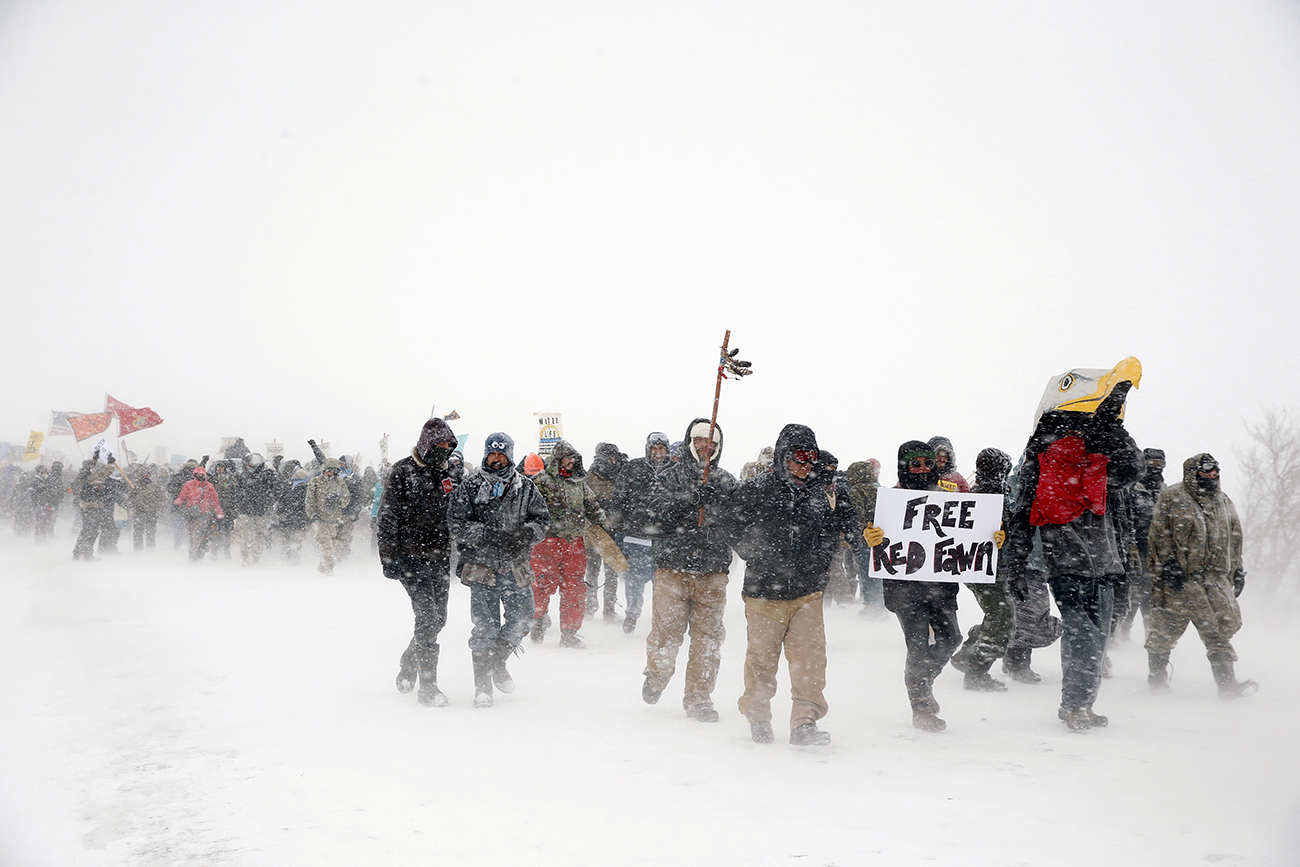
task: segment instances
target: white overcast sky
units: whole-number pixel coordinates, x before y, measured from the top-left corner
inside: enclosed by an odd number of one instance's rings
[[[724,463],[736,471],[791,420],[811,425],[843,462],[878,455],[889,469],[900,441],[949,435],[967,472],[985,445],[1019,453],[1047,378],[1072,368],[1108,367],[1134,354],[1146,369],[1127,416],[1139,444],[1166,447],[1172,463],[1205,448],[1227,459],[1263,406],[1300,406],[1294,369],[1300,358],[1300,3],[1259,0],[1151,2],[541,3],[267,2],[0,3],[0,270],[7,299],[0,439],[20,443],[55,410],[100,411],[104,394],[161,412],[167,424],[127,439],[134,452],[212,453],[220,436],[289,441],[289,456],[307,456],[307,436],[374,458],[382,432],[404,454],[431,407],[460,411],[473,462],[487,433],[501,428],[535,448],[534,411],[563,412],[566,435],[585,453],[605,439],[636,456],[651,429],[679,438],[691,417],[710,413],[717,347],[726,328],[756,372],[748,381],[724,384],[720,420],[729,437]],[[49,443],[75,457],[72,439]]]

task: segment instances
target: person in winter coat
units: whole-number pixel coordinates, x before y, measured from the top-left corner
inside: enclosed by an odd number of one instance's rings
[[[969,583],[965,585],[975,597],[984,616],[983,621],[971,628],[965,642],[952,656],[951,663],[955,669],[964,673],[964,689],[980,691],[1006,691],[1006,685],[990,675],[991,665],[1005,654],[1015,632],[1015,602],[1013,591],[1022,598],[1027,595],[1027,587],[1010,587],[1006,569],[999,567],[995,583]],[[1007,478],[1011,469],[1011,458],[997,448],[985,448],[976,458],[976,480],[970,492],[1003,495],[1003,518],[1001,529],[1005,531],[1010,515],[1010,506],[1007,488]]]
[[[588,616],[595,614],[600,606],[600,597],[604,602],[604,619],[607,624],[617,620],[616,609],[618,574],[610,563],[605,562],[594,548],[588,548],[586,579],[587,588],[586,612]],[[628,459],[613,443],[597,443],[586,480],[588,486],[596,496],[597,502],[608,516],[611,509],[613,491],[619,474]],[[604,581],[600,580],[603,565]]]
[[[1246,584],[1242,560],[1243,535],[1234,504],[1220,488],[1219,463],[1207,452],[1188,457],[1183,466],[1183,482],[1168,487],[1158,498],[1150,529],[1149,568],[1153,576],[1150,630],[1145,643],[1149,664],[1149,685],[1156,692],[1168,691],[1168,665],[1170,654],[1189,623],[1194,625],[1203,643],[1221,698],[1238,698],[1253,694],[1259,686],[1252,680],[1237,681],[1233,666],[1238,657],[1230,641],[1243,625],[1238,599]]]
[[[744,676],[745,690],[737,705],[750,724],[752,740],[760,744],[773,742],[770,701],[776,694],[776,672],[783,648],[788,664],[792,698],[790,742],[796,746],[829,744],[830,736],[816,726],[829,709],[824,695],[826,656],[822,598],[827,570],[843,533],[857,534],[857,517],[850,501],[841,497],[833,504],[825,491],[826,480],[815,477],[820,453],[814,432],[806,426],[791,423],[781,430],[774,447],[774,469],[740,485],[730,514],[732,545],[746,563],[742,589],[747,625],[747,642]]]
[[[124,502],[124,493],[120,484],[113,476],[115,463],[100,463],[96,457],[84,462],[82,468],[72,486],[72,492],[81,511],[82,527],[74,547],[73,560],[94,560],[94,549],[98,538],[101,550],[116,550],[104,541],[107,536],[115,541],[117,534],[114,524],[113,511],[114,505]]]
[[[35,478],[30,494],[33,508],[34,536],[37,544],[42,544],[51,540],[58,510],[65,496],[65,484],[62,475],[62,464],[55,461],[49,469],[39,465],[35,472]]]
[[[1062,620],[1062,693],[1058,716],[1072,732],[1108,725],[1107,718],[1092,711],[1101,683],[1103,661],[1112,620],[1114,585],[1124,577],[1127,555],[1117,535],[1115,522],[1108,512],[1108,490],[1137,479],[1145,461],[1122,422],[1127,392],[1140,380],[1141,365],[1132,357],[1109,371],[1074,370],[1049,380],[1026,451],[1017,500],[1013,509],[1008,545],[1003,554],[1013,583],[1024,572],[1036,529],[1040,535],[1048,581]]]
[[[876,458],[851,463],[846,472],[849,496],[855,508],[859,522],[859,531],[865,531],[868,524],[874,522],[880,463]],[[870,575],[871,548],[865,545],[856,552],[860,593],[863,607],[859,613],[866,616],[875,617],[887,616],[883,600],[883,585],[880,577]]]
[[[281,484],[276,507],[276,526],[282,536],[284,548],[284,558],[290,565],[297,565],[300,559],[301,551],[307,528],[311,522],[306,511],[307,486],[310,480],[308,471],[300,466],[297,461],[290,461],[289,476]]]
[[[516,686],[505,665],[527,631],[534,612],[530,558],[532,547],[545,537],[550,524],[550,510],[534,483],[513,468],[514,442],[504,431],[488,435],[480,470],[467,476],[454,491],[449,508],[449,527],[459,549],[459,579],[471,589],[470,612],[473,625],[469,641],[475,680],[475,707],[485,708],[493,705],[493,687],[508,695]]]
[[[154,550],[156,542],[156,529],[158,517],[166,501],[166,494],[160,482],[155,477],[155,470],[148,465],[138,468],[133,486],[128,496],[133,532],[133,550],[137,552],[147,549]]]
[[[341,561],[350,556],[353,536],[363,507],[371,501],[363,488],[362,479],[355,467],[355,458],[349,459],[347,455],[340,457],[340,477],[348,488],[349,494],[348,505],[344,508],[343,519],[339,525],[336,540],[336,558]]]
[[[747,462],[743,465],[741,474],[740,481],[747,481],[762,473],[771,472],[773,468],[773,449],[770,445],[762,448],[755,461]]]
[[[191,479],[182,486],[174,503],[187,522],[190,538],[190,560],[194,562],[201,561],[206,552],[217,521],[223,519],[225,514],[214,486],[207,478],[206,470],[200,465],[193,469]]]
[[[262,455],[250,452],[242,458],[242,468],[236,478],[235,502],[238,511],[237,526],[243,567],[259,565],[262,553],[269,548],[271,519],[280,485],[276,472],[266,464]]]
[[[920,730],[937,733],[945,730],[946,722],[937,716],[940,706],[933,694],[933,683],[963,639],[956,613],[959,584],[950,582],[885,579],[883,583],[884,605],[898,617],[907,648],[904,681],[913,715],[913,725]],[[956,483],[940,479],[935,450],[926,443],[914,439],[901,445],[897,455],[898,488],[919,491],[941,491],[956,492]],[[863,536],[873,549],[883,541],[883,529],[869,525]]]
[[[214,559],[230,559],[231,543],[234,532],[234,524],[238,509],[237,496],[237,481],[232,460],[221,460],[214,463],[212,476],[209,480],[215,489],[223,509],[223,516],[216,521],[213,528],[211,546]]]
[[[546,501],[550,516],[550,526],[546,537],[532,549],[531,564],[535,577],[533,583],[535,611],[530,638],[535,643],[542,643],[547,626],[550,598],[558,589],[560,596],[561,647],[580,649],[585,645],[578,635],[585,613],[587,555],[583,534],[587,521],[603,527],[609,520],[584,480],[586,476],[581,456],[567,441],[561,440],[547,458],[543,472],[537,474],[531,479]]]
[[[686,439],[688,457],[660,474],[654,505],[662,531],[653,549],[655,589],[652,598],[652,624],[647,639],[647,661],[642,696],[649,705],[657,702],[673,676],[680,647],[688,630],[690,634],[683,706],[688,716],[702,722],[716,722],[720,717],[712,702],[725,634],[723,620],[731,556],[726,515],[739,484],[732,475],[719,466],[724,438],[720,427],[714,426],[710,437],[710,419],[697,417],[688,425]]]
[[[628,568],[624,574],[625,606],[624,633],[633,634],[642,611],[645,584],[653,579],[653,546],[661,531],[653,506],[659,476],[670,466],[670,444],[666,434],[653,432],[647,436],[644,458],[629,461],[616,482],[611,502],[611,520],[614,531],[621,533],[620,547],[628,563]]]
[[[345,520],[345,510],[350,500],[350,493],[346,484],[340,477],[340,464],[336,459],[328,458],[323,463],[321,474],[311,478],[306,487],[305,508],[307,517],[316,524],[316,540],[323,556],[317,570],[323,574],[332,574],[335,564],[335,545],[340,533],[340,528]]]
[[[1131,510],[1135,544],[1137,548],[1138,560],[1141,570],[1130,588],[1130,606],[1120,626],[1120,635],[1124,640],[1129,637],[1133,622],[1140,610],[1145,632],[1150,630],[1150,599],[1152,583],[1152,575],[1146,567],[1149,549],[1149,531],[1158,497],[1165,488],[1163,474],[1166,464],[1165,451],[1155,448],[1144,448],[1143,452],[1146,462],[1146,471],[1131,487]]]
[[[448,525],[448,508],[453,490],[447,463],[456,445],[455,435],[443,418],[430,418],[424,425],[410,455],[394,463],[384,484],[377,520],[379,555],[385,577],[400,581],[410,600],[414,616],[414,632],[400,659],[396,685],[399,692],[410,693],[419,683],[418,699],[422,705],[444,707],[449,701],[436,684],[439,653],[438,635],[446,623],[450,580],[450,533]]]
[[[969,484],[963,475],[957,471],[957,464],[953,447],[951,442],[947,437],[935,436],[930,439],[927,444],[935,454],[939,480],[956,485],[955,490],[962,493],[970,492]]]

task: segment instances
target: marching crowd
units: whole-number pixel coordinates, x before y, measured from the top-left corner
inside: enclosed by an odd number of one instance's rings
[[[1169,690],[1169,654],[1190,623],[1198,630],[1222,698],[1246,697],[1258,686],[1235,678],[1232,636],[1241,628],[1242,533],[1233,505],[1218,486],[1219,464],[1206,452],[1184,461],[1181,481],[1165,486],[1163,451],[1138,448],[1121,420],[1130,381],[1119,381],[1085,408],[1043,411],[1018,462],[996,447],[979,452],[970,482],[960,473],[953,444],[943,436],[903,443],[896,454],[897,487],[910,490],[1003,495],[1003,521],[993,540],[1001,550],[995,583],[967,584],[979,607],[979,621],[963,634],[957,619],[958,583],[872,577],[872,551],[885,537],[874,521],[882,466],[874,458],[841,467],[806,425],[790,424],[737,478],[721,467],[723,429],[707,418],[693,418],[676,444],[660,431],[648,434],[643,453],[631,459],[613,444],[599,443],[590,462],[563,440],[546,457],[517,455],[513,438],[501,431],[487,436],[478,464],[467,468],[446,420],[426,421],[410,454],[378,472],[328,457],[310,440],[314,461],[266,460],[237,441],[221,459],[190,461],[173,470],[144,464],[123,468],[97,452],[70,477],[58,463],[27,473],[9,467],[0,478],[0,504],[20,531],[48,543],[60,508],[71,507],[80,524],[72,556],[83,561],[116,550],[125,508],[137,550],[153,549],[160,522],[194,559],[231,557],[233,539],[246,566],[273,552],[296,564],[309,530],[320,553],[319,570],[327,574],[352,551],[357,524],[380,559],[384,575],[401,583],[414,609],[414,631],[400,659],[396,687],[432,707],[449,703],[438,685],[439,634],[447,621],[452,576],[469,587],[475,707],[515,688],[507,664],[524,640],[541,643],[558,620],[560,646],[581,650],[583,619],[598,614],[633,635],[643,621],[646,585],[652,583],[642,700],[658,703],[676,672],[679,649],[689,639],[681,703],[687,716],[705,723],[720,719],[712,701],[725,637],[723,618],[734,555],[744,561],[740,593],[746,620],[743,694],[737,703],[757,743],[773,742],[772,711],[780,656],[787,660],[791,699],[790,744],[820,746],[831,739],[817,724],[827,714],[824,605],[860,603],[865,616],[896,616],[907,648],[903,680],[917,729],[938,733],[947,727],[932,689],[936,676],[951,663],[970,690],[1005,691],[992,666],[1021,683],[1038,683],[1031,652],[1060,641],[1063,675],[1058,717],[1074,732],[1108,724],[1092,707],[1109,667],[1107,644],[1142,616],[1152,692]]]

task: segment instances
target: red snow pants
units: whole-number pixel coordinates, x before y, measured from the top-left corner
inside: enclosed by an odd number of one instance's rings
[[[535,575],[533,586],[535,617],[539,619],[547,614],[551,597],[558,588],[560,595],[560,630],[575,632],[581,628],[585,614],[586,592],[585,578],[587,561],[584,542],[581,538],[567,539],[547,537],[532,548],[531,565]]]

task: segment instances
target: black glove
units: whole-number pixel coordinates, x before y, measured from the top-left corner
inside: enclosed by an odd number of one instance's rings
[[[1245,583],[1245,578],[1246,574],[1244,570],[1238,569],[1233,574],[1234,597],[1239,597],[1244,589]]]
[[[717,501],[720,495],[720,491],[713,482],[704,482],[695,490],[695,505],[701,508],[706,507]]]
[[[1022,572],[1012,576],[1009,580],[1009,588],[1015,601],[1022,603],[1028,601],[1029,595],[1029,586],[1028,577]]]
[[[1164,563],[1161,568],[1161,577],[1168,587],[1176,592],[1181,590],[1186,580],[1186,575],[1176,560],[1171,558]]]

